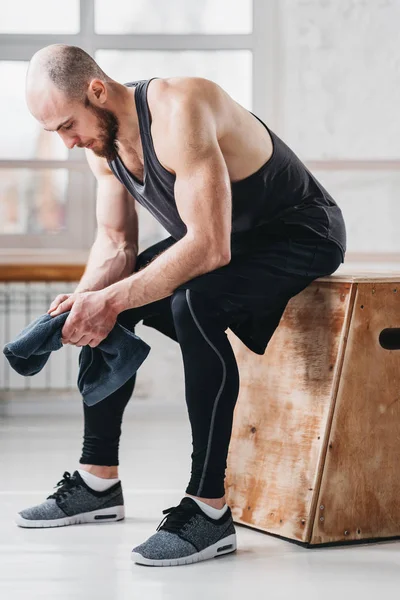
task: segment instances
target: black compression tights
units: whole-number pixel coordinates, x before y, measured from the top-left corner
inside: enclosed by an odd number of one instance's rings
[[[225,332],[228,326],[221,311],[200,293],[187,290],[178,290],[172,297],[138,308],[123,312],[124,324],[132,328],[144,318],[159,314],[163,322],[162,330],[173,328],[182,352],[184,366],[186,399],[191,427],[193,444],[191,477],[186,492],[192,495],[208,498],[216,498],[224,496],[224,481],[229,443],[231,435],[233,415],[239,389],[239,376],[235,357]],[[118,452],[123,412],[132,394],[135,382],[133,378],[111,396],[91,407],[84,405],[85,426],[83,452],[80,462],[84,464],[118,466]]]

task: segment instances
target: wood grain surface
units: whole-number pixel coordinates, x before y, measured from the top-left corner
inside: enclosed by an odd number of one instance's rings
[[[22,282],[29,281],[79,281],[85,269],[85,265],[73,264],[0,264],[0,282],[5,282],[18,281]]]
[[[316,281],[289,302],[280,324],[263,356],[252,353],[231,333],[230,338],[238,361],[241,381],[239,398],[235,411],[233,429],[228,459],[226,482],[227,501],[231,507],[235,521],[302,542],[308,541],[310,537],[325,449],[331,419],[352,303],[352,283]]]
[[[389,283],[359,283],[357,291],[332,425],[311,541],[314,544],[400,536],[400,350],[384,350],[379,341],[380,333],[386,328],[400,328],[400,287]]]

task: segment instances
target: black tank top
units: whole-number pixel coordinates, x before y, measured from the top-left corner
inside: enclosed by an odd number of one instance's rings
[[[341,211],[333,199],[288,146],[259,119],[254,115],[267,129],[273,141],[273,152],[271,158],[254,173],[242,180],[231,183],[232,199],[232,248],[240,250],[246,248],[246,240],[252,239],[255,229],[267,238],[270,234],[276,235],[278,231],[297,232],[307,232],[335,242],[344,253],[346,249],[346,233]],[[156,155],[151,134],[151,118],[147,101],[147,89],[151,79],[126,83],[127,88],[135,86],[135,99],[144,159],[144,181],[140,181],[126,168],[119,156],[109,163],[111,170],[134,198],[156,218],[173,238],[179,241],[185,234],[187,229],[178,212],[174,195],[174,186],[176,177],[162,166]]]

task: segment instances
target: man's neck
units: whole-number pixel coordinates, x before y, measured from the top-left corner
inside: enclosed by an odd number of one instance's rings
[[[135,100],[135,88],[131,88],[121,85],[118,90],[117,105],[115,111],[120,124],[117,141],[118,142],[118,146],[125,150],[136,149],[140,143],[140,135],[139,124]]]

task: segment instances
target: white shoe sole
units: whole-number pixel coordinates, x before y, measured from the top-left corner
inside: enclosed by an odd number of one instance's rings
[[[113,522],[123,520],[125,516],[124,505],[117,506],[79,514],[58,519],[38,520],[31,520],[23,518],[21,515],[17,515],[15,522],[19,527],[28,528],[45,528],[66,526],[70,525],[92,523]]]
[[[185,565],[199,562],[227,554],[235,552],[237,548],[236,534],[231,534],[218,542],[197,553],[188,556],[175,559],[170,559],[154,560],[143,557],[142,555],[136,552],[132,552],[131,556],[132,560],[137,564],[149,566],[174,566]]]

